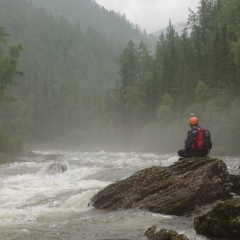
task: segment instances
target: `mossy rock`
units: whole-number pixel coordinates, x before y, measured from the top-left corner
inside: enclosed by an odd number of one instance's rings
[[[181,234],[178,234],[177,232],[170,230],[165,229],[161,229],[161,230],[157,232],[156,230],[156,226],[154,226],[150,228],[145,232],[145,236],[147,236],[149,240],[188,240],[188,239],[185,235]]]
[[[194,227],[197,233],[206,236],[211,237],[215,237],[235,239],[240,239],[240,206],[235,206],[230,202],[222,202],[212,209],[212,210],[205,214],[203,214],[199,216],[194,219]]]

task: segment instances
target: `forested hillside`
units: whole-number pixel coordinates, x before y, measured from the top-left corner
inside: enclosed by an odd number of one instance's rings
[[[240,135],[238,124],[240,117],[240,27],[240,2],[236,0],[229,1],[221,0],[202,0],[197,12],[190,11],[189,16],[188,28],[179,36],[170,22],[165,35],[161,33],[154,56],[149,55],[145,46],[136,44],[130,41],[120,56],[119,69],[121,80],[111,94],[109,108],[111,109],[112,123],[116,140],[123,139],[123,143],[130,145],[134,148],[156,151],[173,151],[183,147],[188,125],[189,114],[194,113],[199,117],[201,125],[210,129],[212,136],[215,153],[234,154],[239,154],[238,139]]]
[[[166,34],[161,34],[153,50],[153,39],[137,27],[130,24],[125,17],[102,8],[93,1],[87,0],[30,0],[0,0],[0,27],[4,28],[0,45],[2,49],[0,70],[1,74],[8,72],[7,84],[1,92],[0,151],[9,151],[20,147],[20,142],[29,147],[39,146],[59,148],[68,147],[80,150],[94,150],[175,151],[182,147],[188,128],[189,113],[194,112],[200,119],[200,125],[209,128],[212,134],[214,148],[216,153],[231,154],[239,154],[238,139],[240,132],[237,127],[240,116],[240,81],[239,77],[240,63],[240,2],[236,0],[229,1],[219,0],[201,0],[198,11],[189,13],[188,27],[181,35],[177,34],[170,21]],[[3,64],[10,56],[5,53],[12,46],[18,49],[14,56],[14,68],[9,68]],[[1,77],[0,81],[4,83],[5,78]],[[9,37],[4,33],[10,33]]]
[[[21,43],[24,50],[21,54],[18,65],[23,73],[23,77],[17,80],[18,86],[11,86],[11,91],[16,100],[4,102],[2,122],[3,122],[2,131],[7,133],[23,142],[39,143],[57,141],[68,143],[72,139],[79,141],[84,144],[89,142],[89,136],[100,136],[97,124],[103,113],[104,94],[105,90],[113,87],[116,81],[120,79],[117,72],[119,55],[131,37],[140,42],[141,37],[148,41],[146,34],[135,28],[123,17],[103,9],[93,1],[83,0],[60,1],[45,1],[9,0],[0,0],[0,24],[10,36],[6,39],[9,46]],[[58,9],[50,9],[51,5]],[[65,10],[60,15],[60,11],[61,9]],[[125,35],[120,32],[126,30]],[[3,150],[8,148],[2,146]],[[39,7],[42,3],[44,7]],[[120,39],[120,35],[125,36]]]
[[[67,19],[74,24],[78,23],[81,28],[83,32],[90,26],[95,28],[99,32],[104,35],[105,38],[117,47],[119,51],[122,51],[122,48],[126,46],[126,45],[130,39],[138,44],[142,40],[149,48],[149,50],[154,50],[156,45],[156,39],[154,36],[148,35],[140,29],[140,27],[131,23],[127,20],[125,16],[110,10],[110,11],[99,5],[93,0],[72,0],[68,1],[64,0],[28,0],[39,6],[41,6],[49,10],[56,16],[63,16]]]

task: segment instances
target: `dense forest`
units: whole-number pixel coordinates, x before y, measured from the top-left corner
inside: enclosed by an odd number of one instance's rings
[[[0,152],[18,151],[22,148],[69,148],[79,150],[115,150],[169,152],[175,152],[183,146],[187,131],[189,114],[193,112],[199,117],[201,125],[210,129],[213,141],[213,147],[216,154],[240,154],[238,146],[238,138],[240,131],[237,126],[240,115],[240,0],[201,0],[197,12],[189,10],[189,18],[185,28],[181,34],[177,33],[170,21],[165,34],[161,34],[157,39],[128,22],[125,17],[100,7],[95,1],[83,0],[60,1],[52,0],[0,0],[0,82],[1,86],[0,103]]]
[[[117,72],[119,55],[131,38],[139,42],[144,38],[146,44],[151,47],[154,39],[149,37],[137,27],[132,26],[124,17],[107,11],[92,1],[86,0],[68,1],[69,10],[66,16],[48,9],[44,4],[53,3],[55,1],[0,0],[0,23],[5,32],[10,34],[4,47],[21,44],[23,49],[18,60],[18,67],[23,73],[23,77],[14,79],[18,86],[9,85],[12,96],[11,101],[2,101],[2,122],[1,132],[20,142],[26,143],[37,144],[56,142],[70,145],[76,142],[76,146],[82,146],[89,143],[90,139],[100,136],[99,129],[97,123],[101,117],[103,110],[104,96],[106,89],[112,88],[119,77]],[[74,24],[67,18],[73,16],[74,9],[81,9],[80,13],[84,12]],[[57,6],[61,9],[66,9],[66,1],[59,1],[52,5]],[[1,147],[2,151],[9,151],[12,147],[10,142]],[[91,22],[89,16],[95,17],[99,16],[97,20]],[[99,30],[105,26],[105,32],[109,31],[108,35]],[[123,36],[119,41],[119,33]],[[122,32],[128,32],[127,37]],[[107,37],[111,32],[112,38]],[[89,20],[89,25],[85,24]],[[108,27],[112,23],[112,28]],[[115,24],[119,25],[118,29]]]

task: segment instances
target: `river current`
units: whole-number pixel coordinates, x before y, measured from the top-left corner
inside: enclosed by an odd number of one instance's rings
[[[164,215],[136,209],[117,211],[111,211],[99,210],[90,206],[91,199],[99,190],[112,183],[130,176],[137,171],[152,166],[168,166],[178,160],[177,154],[134,153],[95,152],[34,151],[31,155],[21,157],[14,162],[2,164],[0,166],[0,240],[79,240],[83,239],[98,240],[125,240],[148,239],[144,236],[144,232],[155,224],[159,229],[164,228],[171,229],[184,234],[191,240],[202,240],[209,239],[196,234],[193,228],[193,220],[190,218]],[[240,174],[240,158],[230,157],[220,158],[225,161],[230,172],[236,174]]]

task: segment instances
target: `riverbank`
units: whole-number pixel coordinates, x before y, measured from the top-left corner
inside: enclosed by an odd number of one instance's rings
[[[16,161],[16,158],[21,154],[11,154],[1,153],[0,151],[0,164],[3,164],[14,161],[15,159]]]

